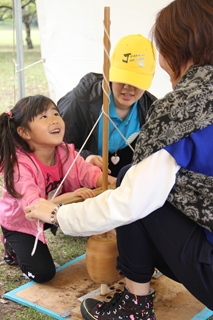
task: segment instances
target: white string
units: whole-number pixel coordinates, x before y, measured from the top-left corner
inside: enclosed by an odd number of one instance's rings
[[[39,237],[43,230],[40,223],[40,220],[37,220],[37,231],[38,229],[37,235],[36,235],[34,244],[33,249],[31,253],[31,256],[33,256],[36,250],[38,242]]]
[[[24,70],[37,64],[41,62],[44,63],[46,61],[43,57],[43,59],[40,59],[40,60],[29,65],[23,68],[18,70],[18,65],[15,60],[14,58],[13,60],[15,66],[16,72],[16,73],[20,72]]]
[[[129,142],[122,133],[109,116],[103,109],[103,105],[102,108],[102,112],[106,117],[107,115],[108,120],[110,120],[110,121],[114,127],[119,133],[131,150],[134,152],[134,149]],[[103,81],[102,84],[102,88],[104,92],[108,99],[108,100],[110,104],[110,98],[108,94],[104,88],[103,85]],[[110,87],[108,82],[107,81],[105,74],[103,74],[104,79],[106,84],[107,84],[109,90],[110,92]],[[104,24],[104,31],[106,34],[109,40],[109,34]],[[110,61],[110,57],[108,52],[107,51],[105,46],[104,45],[104,50],[107,55],[107,56]]]
[[[107,115],[108,120],[110,120],[110,121],[114,127],[119,133],[124,140],[133,152],[134,152],[134,149],[122,133],[113,121],[105,111],[104,112],[103,106],[102,104],[102,115],[103,113],[106,117]],[[102,88],[107,97],[110,103],[110,98],[109,96],[105,90],[103,86],[103,81],[102,84]],[[104,79],[106,79],[104,74],[103,77],[104,75]],[[109,84],[108,85],[109,87]]]
[[[61,187],[70,171],[73,167],[75,163],[80,155],[80,154],[88,140],[95,128],[101,117],[103,113],[102,111],[99,116],[89,134],[84,142],[82,146],[78,152],[78,153],[76,157],[70,166],[64,177],[61,182],[50,201],[52,201],[56,196]],[[32,252],[31,251],[31,256],[33,256],[35,252],[37,247],[38,239],[43,230],[41,227],[40,221],[38,219],[37,222],[37,229],[38,231],[35,240]]]
[[[56,191],[51,200],[54,199],[62,185],[67,176],[75,163],[80,155],[80,154],[89,138],[94,130],[101,117],[103,113],[102,111],[95,123],[89,134],[86,139],[82,146],[78,152],[77,156],[76,157],[71,165],[68,170],[61,182],[59,186]]]
[[[102,87],[103,93],[107,96],[109,104],[110,102],[110,97],[108,93],[106,91],[104,87],[104,83],[106,83],[107,84],[108,92],[110,92],[110,86],[108,81],[107,81],[105,73],[103,71],[103,76]],[[105,44],[104,46],[104,51],[106,54],[109,61],[109,65],[110,63],[110,57],[109,53],[106,49]],[[110,41],[110,39],[109,34],[104,24],[104,34],[105,32],[107,36]],[[107,114],[104,112],[105,115],[109,118],[108,114]],[[102,111],[104,111],[103,108],[103,104],[102,107]],[[104,68],[103,69],[104,71]]]
[[[83,144],[78,153],[76,157],[70,166],[68,170],[54,194],[50,201],[51,201],[57,196],[58,192],[63,184],[71,169],[72,169],[80,154],[88,140],[98,123],[100,119],[103,114],[108,118],[115,128],[131,149],[134,153],[134,150],[130,144],[124,136],[119,129],[114,123],[107,113],[103,110],[103,104],[102,106],[102,111],[99,116],[91,130]],[[32,251],[31,256],[33,256],[37,247],[38,239],[43,230],[42,231],[41,225],[39,220],[37,220],[37,228],[38,232],[35,239],[34,246]],[[40,62],[45,62],[45,58],[37,62],[15,72],[19,72],[23,70]],[[110,104],[110,97],[108,93],[105,90],[103,86],[103,80],[102,83],[102,87],[103,91],[107,97]],[[108,87],[110,93],[110,87],[108,82],[104,73],[103,72],[103,76],[104,80]],[[104,45],[104,50],[107,55],[108,59],[110,60],[109,54]],[[109,35],[104,24],[104,30],[105,31],[109,39]],[[15,63],[16,67],[18,66]]]
[[[105,114],[115,128],[126,142],[132,151],[134,152],[134,150],[130,143],[127,140],[113,121],[109,116],[103,109],[103,104],[102,107],[102,111],[99,116],[91,130],[83,144],[78,153],[76,157],[70,166],[64,177],[61,182],[50,201],[51,201],[57,196],[58,192],[63,184],[70,171],[73,167],[75,163],[80,155],[80,154],[88,140],[98,123],[102,115]],[[38,239],[43,230],[42,231],[41,225],[39,220],[37,220],[37,228],[38,232],[35,239],[34,246],[32,251],[31,256],[33,256],[37,247]],[[110,98],[109,96],[105,91],[103,87],[103,83],[102,81],[102,86],[103,90],[106,94],[110,102]]]
[[[42,228],[39,220],[37,220],[37,230],[38,230],[35,240],[34,246],[32,251],[31,256],[33,256],[37,247],[38,239],[43,230]],[[23,71],[23,70],[35,65],[41,62],[44,63],[45,61],[45,59],[42,59],[23,68],[18,70],[18,66],[14,58],[13,61],[15,68],[15,73],[16,73]],[[15,74],[14,75],[14,84],[15,82]]]
[[[111,118],[107,115],[103,109],[102,110],[103,114],[105,114],[108,118],[114,127],[119,133],[124,140],[133,152],[134,152],[134,149],[129,142],[122,133],[119,129],[115,124]]]

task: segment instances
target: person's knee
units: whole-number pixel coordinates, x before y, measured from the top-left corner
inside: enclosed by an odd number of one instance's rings
[[[38,283],[43,283],[49,281],[53,279],[56,273],[55,265],[54,264],[48,265],[40,263],[40,265],[36,267],[31,267],[24,265],[20,265],[21,269],[24,273],[29,279],[34,281]]]
[[[42,283],[47,282],[53,279],[56,273],[56,270],[54,265],[54,268],[48,269],[44,269],[36,274],[33,280],[38,283]]]

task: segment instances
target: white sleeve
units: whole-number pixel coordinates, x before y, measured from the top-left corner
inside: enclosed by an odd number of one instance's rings
[[[166,150],[162,149],[130,168],[125,175],[120,186],[113,190],[108,190],[93,198],[88,199],[83,202],[65,205],[60,208],[57,214],[57,219],[63,233],[75,236],[86,236],[103,233],[122,225],[130,223],[146,216],[164,204],[175,182],[176,174],[180,168],[177,164],[175,160]]]

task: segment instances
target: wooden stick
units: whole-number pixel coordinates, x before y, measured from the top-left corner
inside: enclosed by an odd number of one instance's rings
[[[109,75],[110,61],[109,57],[110,51],[110,37],[109,39],[110,33],[110,8],[108,7],[104,7],[104,57],[103,76],[104,74],[103,83],[103,109],[105,113],[104,115],[103,113],[103,140],[102,144],[103,148],[102,150],[103,162],[103,173],[102,188],[103,190],[107,190],[108,184],[108,119],[107,115],[109,114],[109,96],[110,92],[109,81]],[[101,284],[101,295],[105,295],[106,293],[106,286],[105,284]],[[107,236],[106,232],[105,234],[102,234],[102,238]]]
[[[80,202],[82,202],[85,200],[81,197],[79,196],[75,196],[77,197],[74,197],[70,199],[65,200],[64,199],[63,204],[68,204]],[[101,187],[99,188],[93,189],[93,190],[95,194],[95,196],[96,196],[100,194],[105,191],[107,190],[103,190],[103,188]],[[115,187],[115,184],[112,184],[107,186],[109,190],[110,189],[115,189],[116,185]]]
[[[109,57],[110,47],[110,41],[109,37],[110,33],[110,8],[105,6],[104,11],[104,57],[103,76],[104,74],[103,83],[103,108],[104,112],[108,115],[109,103],[109,96],[110,92],[109,81],[109,75],[110,61]],[[108,118],[104,113],[103,118],[103,141],[102,145],[103,145],[102,151],[103,161],[103,179],[102,186],[103,190],[107,190],[108,184]]]
[[[108,286],[105,284],[101,284],[100,294],[101,296],[105,296],[107,291]]]

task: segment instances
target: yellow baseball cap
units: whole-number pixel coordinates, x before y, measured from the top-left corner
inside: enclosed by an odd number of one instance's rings
[[[156,64],[156,50],[154,45],[151,41],[144,37],[140,34],[132,34],[121,38],[115,47],[111,57],[111,63],[109,73],[109,81],[114,82],[129,84],[133,86],[143,90],[147,90],[150,86],[155,72]]]

